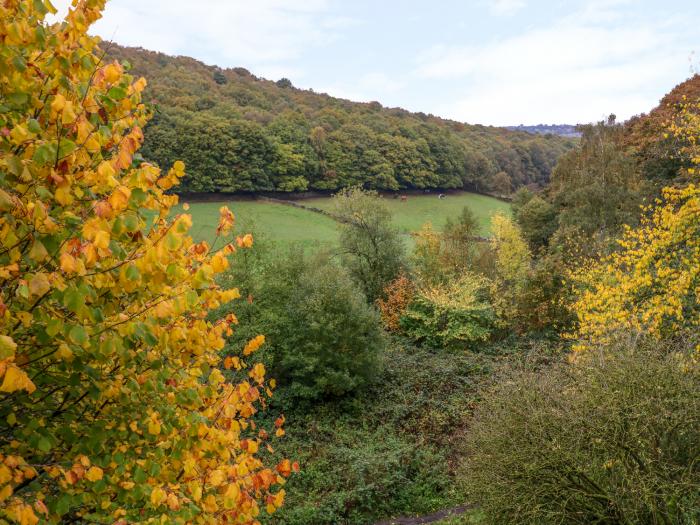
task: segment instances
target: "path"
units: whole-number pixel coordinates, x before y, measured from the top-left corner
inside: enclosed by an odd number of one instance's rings
[[[414,517],[401,517],[382,521],[374,524],[375,525],[423,525],[433,523],[443,519],[460,515],[473,508],[471,505],[463,505],[452,508],[440,510],[430,514]]]

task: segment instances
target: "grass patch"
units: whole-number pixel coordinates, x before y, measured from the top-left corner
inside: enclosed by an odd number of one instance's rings
[[[239,201],[191,203],[188,213],[192,214],[193,226],[191,232],[193,238],[197,241],[205,240],[210,243],[214,240],[220,207],[226,205],[232,210],[236,217],[239,232],[252,231],[261,233],[271,240],[286,243],[300,243],[307,247],[319,244],[331,245],[336,243],[338,235],[335,220],[320,214],[285,205],[261,201]],[[174,212],[181,212],[183,207],[177,206]],[[181,199],[183,203],[188,201]]]
[[[494,213],[499,212],[510,214],[510,204],[491,197],[470,193],[450,193],[443,199],[439,199],[437,193],[422,195],[409,195],[406,202],[390,197],[385,197],[385,202],[393,214],[394,222],[404,235],[419,230],[423,224],[430,221],[436,229],[442,229],[448,217],[456,218],[466,205],[474,212],[478,220],[483,235],[489,234],[490,218]],[[332,198],[306,199],[301,203],[323,209],[330,209],[332,205]]]

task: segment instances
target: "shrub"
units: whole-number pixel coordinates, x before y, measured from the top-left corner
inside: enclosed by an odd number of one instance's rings
[[[287,411],[286,435],[275,451],[283,456],[292,453],[302,466],[300,473],[292,477],[285,487],[287,494],[284,511],[276,513],[264,523],[291,525],[363,525],[376,522],[389,516],[425,514],[438,509],[457,505],[464,500],[455,479],[459,443],[481,385],[487,381],[492,369],[491,357],[481,354],[432,352],[393,342],[381,356],[380,374],[372,385],[358,393],[330,403],[314,403],[313,407],[298,408]]]
[[[491,218],[493,236],[492,243],[495,256],[495,274],[493,282],[491,295],[494,301],[494,307],[502,324],[511,327],[521,330],[526,327],[523,317],[528,315],[523,300],[531,273],[532,256],[528,246],[517,224],[508,217],[497,213]]]
[[[549,203],[538,195],[535,195],[524,204],[518,207],[517,212],[514,212],[516,220],[522,231],[523,235],[528,242],[531,249],[536,250],[547,246],[551,237],[558,228],[557,215],[556,209]]]
[[[615,356],[587,361],[585,366],[559,365],[540,373],[522,373],[502,383],[484,398],[473,423],[468,445],[464,482],[473,499],[487,515],[489,523],[558,523],[587,524],[657,523],[692,524],[700,519],[700,470],[697,465],[700,446],[700,373],[699,367],[682,367],[675,353],[663,357],[640,348],[633,350],[615,347]]]
[[[495,322],[495,314],[488,299],[489,281],[485,278],[476,274],[466,273],[454,281],[443,285],[425,286],[417,292],[415,297],[400,320],[400,325],[406,335],[415,341],[434,347],[446,347],[459,344],[470,346],[489,338]]]
[[[387,330],[393,332],[399,331],[400,327],[400,319],[405,312],[412,300],[415,294],[415,285],[406,274],[402,272],[397,278],[389,283],[385,288],[383,294],[383,298],[379,298],[376,302],[383,323]]]
[[[321,253],[307,257],[300,248],[293,248],[289,253],[271,252],[262,271],[248,271],[255,282],[248,284],[254,297],[245,312],[247,328],[234,339],[234,347],[239,347],[255,332],[266,333],[268,343],[263,352],[264,362],[288,397],[311,399],[330,395],[337,396],[354,390],[368,383],[377,371],[377,358],[385,343],[378,314],[366,301],[361,291],[343,268],[331,262],[327,254]]]

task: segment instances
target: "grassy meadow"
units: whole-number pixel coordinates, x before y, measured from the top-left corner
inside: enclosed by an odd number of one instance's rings
[[[336,224],[332,219],[321,214],[290,206],[265,201],[228,199],[217,202],[191,202],[189,212],[193,219],[192,235],[197,240],[213,241],[218,220],[219,208],[225,204],[235,213],[239,231],[252,231],[271,240],[286,243],[300,243],[306,246],[334,244],[337,238]],[[448,217],[457,217],[464,206],[468,206],[476,215],[481,225],[483,234],[488,235],[491,215],[498,212],[510,214],[510,204],[491,197],[466,192],[447,195],[445,199],[439,199],[437,194],[409,196],[407,202],[385,196],[386,203],[393,214],[395,223],[405,238],[408,245],[412,244],[410,233],[418,230],[429,220],[437,230],[443,226]],[[332,197],[304,199],[301,204],[330,211],[333,205]],[[187,203],[187,199],[183,197],[181,203]]]

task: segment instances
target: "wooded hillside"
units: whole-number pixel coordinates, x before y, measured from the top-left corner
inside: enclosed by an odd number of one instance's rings
[[[378,102],[358,103],[296,88],[286,78],[274,82],[259,78],[242,68],[220,69],[186,57],[174,57],[137,48],[127,48],[104,43],[108,56],[131,64],[135,76],[145,76],[150,83],[145,93],[146,101],[154,103],[155,114],[147,129],[143,157],[165,166],[180,158],[187,164],[187,173],[179,192],[208,192],[333,190],[359,184],[368,188],[386,190],[435,188],[457,188],[505,193],[524,185],[546,183],[557,158],[575,144],[573,140],[551,135],[539,136],[500,128],[465,124],[395,108],[385,108]]]

